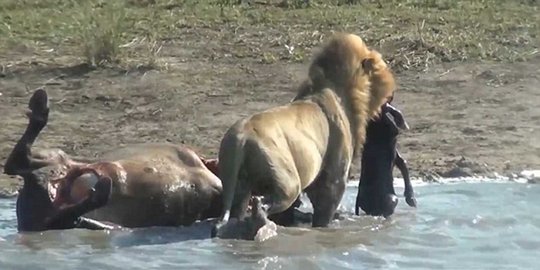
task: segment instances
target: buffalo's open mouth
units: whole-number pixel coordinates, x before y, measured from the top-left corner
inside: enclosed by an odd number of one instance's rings
[[[75,205],[85,200],[90,194],[92,190],[100,178],[94,170],[77,170],[77,172],[69,171],[65,177],[49,181],[48,186],[48,190],[49,196],[54,207],[58,209],[61,209]]]
[[[200,158],[203,163],[207,169],[211,171],[214,175],[218,176],[218,159],[205,159],[201,157],[202,158]]]

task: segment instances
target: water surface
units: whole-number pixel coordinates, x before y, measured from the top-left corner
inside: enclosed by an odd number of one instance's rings
[[[419,208],[415,209],[407,206],[401,196],[396,214],[389,220],[364,216],[352,216],[356,190],[356,184],[349,185],[342,209],[346,218],[325,229],[297,228],[280,228],[279,236],[263,243],[209,239],[209,226],[205,222],[189,228],[154,228],[109,232],[78,230],[52,231],[41,233],[16,234],[15,200],[0,200],[0,269],[214,269],[539,269],[537,257],[540,246],[540,195],[540,185],[507,182],[495,183],[428,184],[415,187]],[[403,189],[398,187],[397,192],[402,193]]]

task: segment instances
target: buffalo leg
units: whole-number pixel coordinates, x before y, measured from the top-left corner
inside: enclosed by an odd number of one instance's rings
[[[356,197],[355,210],[355,215],[359,215],[360,213],[360,209],[362,194],[362,188],[360,184],[359,183],[358,192]]]
[[[18,175],[23,177],[24,185],[19,194],[17,201],[17,219],[19,231],[33,231],[46,229],[47,225],[43,224],[47,215],[53,211],[52,204],[46,190],[38,183],[42,178],[38,169],[49,166],[57,165],[58,161],[53,159],[48,159],[39,155],[33,155],[32,150],[32,146],[39,134],[46,125],[48,121],[49,110],[47,93],[43,89],[38,89],[33,94],[29,102],[27,115],[29,122],[23,134],[8,157],[4,167],[4,173],[10,175]],[[79,222],[81,227],[97,227],[86,219]],[[61,217],[65,217],[69,210],[54,218],[54,222],[61,223]],[[72,223],[77,218],[71,218]]]
[[[401,173],[403,177],[404,181],[404,195],[406,199],[407,204],[412,207],[416,207],[417,203],[416,200],[414,196],[414,191],[410,180],[409,171],[406,162],[402,157],[399,152],[400,151],[396,151],[395,165],[397,166]]]
[[[33,157],[32,154],[31,148],[36,139],[41,131],[47,125],[49,111],[48,104],[48,98],[46,92],[41,89],[37,89],[29,101],[29,107],[30,111],[27,114],[29,121],[25,131],[9,155],[4,167],[4,173],[10,175],[18,175],[23,176],[26,182],[30,177],[25,177],[31,175],[34,170],[47,166],[52,165],[49,161]]]

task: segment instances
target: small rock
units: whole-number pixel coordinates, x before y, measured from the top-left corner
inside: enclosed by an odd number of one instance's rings
[[[527,179],[527,183],[531,184],[535,184],[540,183],[540,177],[534,177],[536,178]]]
[[[82,88],[83,86],[83,82],[80,80],[70,80],[72,81],[68,81],[67,84],[64,88],[64,89],[69,90],[77,90]]]
[[[466,169],[471,172],[471,176],[473,174],[486,174],[490,172],[490,171],[487,164],[482,164],[468,159],[462,156],[454,165],[460,168]]]
[[[113,101],[119,100],[117,99],[119,98],[110,96],[102,95],[97,95],[95,99],[95,100],[104,102]]]
[[[47,80],[44,84],[44,85],[49,86],[58,85],[62,85],[62,82],[60,82],[55,79],[49,79],[51,80]]]
[[[27,95],[25,91],[19,89],[14,91],[13,90],[12,95],[14,97],[25,97]]]
[[[462,133],[468,135],[475,135],[479,134],[483,132],[482,130],[468,127],[467,127],[463,129],[462,128]]]
[[[268,224],[265,225],[258,230],[254,238],[254,240],[258,242],[262,242],[267,240],[275,236],[277,236],[277,225],[273,222],[269,221]]]
[[[512,165],[510,161],[508,160],[507,159],[504,163],[504,170],[510,170],[512,167]]]
[[[491,179],[498,180],[503,178],[504,177],[497,172],[493,171],[486,173],[486,176]]]
[[[454,114],[450,117],[453,119],[461,119],[465,118],[466,114],[462,113],[458,113]]]
[[[461,167],[470,167],[474,166],[473,162],[469,160],[463,156],[461,156],[460,161],[459,159],[456,163],[455,162],[456,166]]]
[[[441,174],[442,177],[452,178],[465,177],[469,177],[473,175],[473,173],[471,169],[467,167],[455,167]]]
[[[431,171],[423,171],[419,172],[420,177],[424,179],[424,181],[429,182],[438,182],[438,179],[441,178],[440,175],[435,172]]]
[[[130,106],[134,106],[134,103],[131,101],[127,99],[121,99],[120,103],[126,105]]]
[[[478,78],[487,79],[487,80],[489,79],[493,79],[497,78],[497,73],[496,75],[493,71],[489,70],[487,70],[477,75]]]
[[[517,178],[517,174],[509,172],[509,173],[506,174],[506,178],[507,176],[509,180],[513,180]]]
[[[536,184],[536,183],[540,183],[540,170],[525,170],[520,173],[520,176],[525,177],[523,178],[527,179],[527,183]]]

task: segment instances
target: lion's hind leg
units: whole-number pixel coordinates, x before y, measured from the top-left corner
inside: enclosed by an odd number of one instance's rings
[[[262,198],[263,207],[269,215],[285,212],[294,204],[301,193],[300,179],[295,168],[289,168],[291,163],[287,165],[277,167],[271,172],[272,178],[264,182],[271,183],[262,193],[263,199]]]
[[[249,182],[250,181],[246,181],[246,175],[241,172],[238,179],[238,184],[236,185],[235,194],[232,204],[231,211],[231,218],[236,218],[240,220],[244,219],[247,215],[247,210],[251,197],[252,193],[251,189],[252,187]]]

